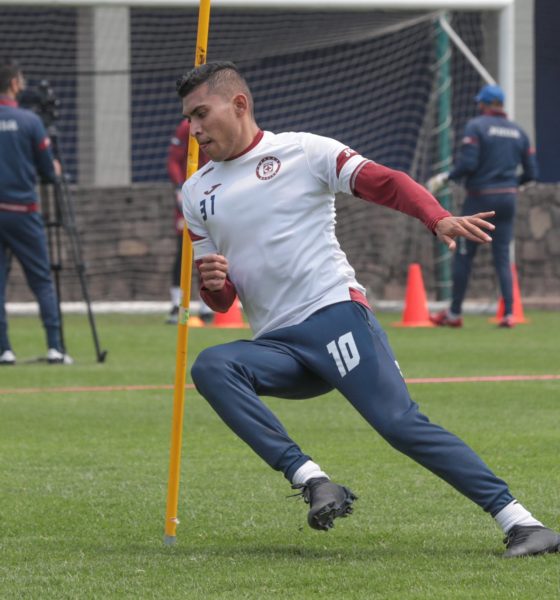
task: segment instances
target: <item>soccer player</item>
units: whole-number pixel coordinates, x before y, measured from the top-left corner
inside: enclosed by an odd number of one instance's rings
[[[527,135],[519,125],[508,119],[504,111],[504,92],[498,85],[485,85],[475,98],[481,114],[467,123],[457,162],[451,172],[437,174],[428,181],[427,188],[436,194],[448,180],[464,181],[467,193],[462,209],[463,214],[493,210],[496,214],[489,220],[497,227],[493,233],[492,248],[494,263],[504,301],[504,315],[498,325],[505,328],[514,328],[512,278],[510,262],[510,243],[513,237],[515,211],[518,186],[537,179],[538,173],[534,150],[531,146]],[[431,316],[431,320],[439,326],[462,327],[462,304],[466,293],[473,260],[477,249],[477,244],[465,238],[459,242],[459,247],[454,257],[452,299],[450,308]],[[520,177],[517,171],[520,166],[523,171]]]
[[[494,517],[507,535],[506,557],[558,551],[560,536],[544,526],[513,498],[508,488],[462,440],[426,418],[411,399],[386,336],[370,308],[364,292],[335,237],[335,192],[345,192],[413,215],[453,250],[458,237],[487,244],[493,227],[486,219],[493,212],[457,217],[448,214],[426,190],[404,174],[368,160],[336,140],[305,133],[264,133],[255,122],[251,92],[234,63],[216,62],[200,66],[178,81],[177,87],[192,134],[211,161],[183,185],[184,210],[202,283],[201,296],[215,311],[225,311],[239,295],[255,337],[209,348],[200,353],[191,369],[194,384],[227,425],[273,468],[282,472],[310,506],[307,519],[312,528],[329,531],[337,517],[349,515],[356,497],[349,488],[332,482],[322,468],[293,441],[277,418],[260,399],[259,395],[304,399],[337,389],[389,443],[449,483]]]

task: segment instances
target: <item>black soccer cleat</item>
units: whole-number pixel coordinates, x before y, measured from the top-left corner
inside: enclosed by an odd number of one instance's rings
[[[350,489],[332,482],[326,477],[311,478],[304,484],[297,484],[292,486],[293,489],[301,489],[301,495],[306,503],[310,504],[310,508],[307,519],[309,526],[314,529],[327,531],[334,527],[334,519],[340,517],[345,517],[351,514],[353,510],[352,503],[358,498]]]
[[[548,528],[541,526],[527,526],[515,525],[508,533],[504,541],[507,549],[503,555],[504,558],[520,557],[559,552],[560,550],[560,535]]]

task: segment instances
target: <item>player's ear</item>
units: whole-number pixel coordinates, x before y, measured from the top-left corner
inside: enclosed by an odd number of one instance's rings
[[[247,112],[249,105],[248,99],[245,94],[239,93],[234,96],[233,101],[234,110],[238,116],[241,116]]]

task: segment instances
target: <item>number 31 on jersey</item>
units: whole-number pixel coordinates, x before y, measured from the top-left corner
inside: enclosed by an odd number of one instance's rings
[[[210,212],[210,215],[214,215],[214,207],[215,195],[212,195],[209,200],[209,208],[207,205],[207,199],[205,198],[202,199],[199,204],[201,216],[205,222],[208,218],[208,208]]]

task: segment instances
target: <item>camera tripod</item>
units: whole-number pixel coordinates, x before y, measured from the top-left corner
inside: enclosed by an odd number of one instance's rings
[[[75,221],[72,199],[69,191],[62,157],[60,151],[58,130],[55,124],[59,117],[59,108],[60,102],[48,80],[42,80],[36,89],[26,89],[19,98],[20,106],[30,109],[40,117],[51,140],[53,153],[61,168],[61,173],[55,183],[42,183],[40,189],[42,213],[46,226],[51,267],[53,273],[57,298],[57,306],[60,325],[60,336],[63,352],[66,354],[61,307],[61,291],[60,276],[62,269],[62,247],[61,228],[65,231],[69,242],[70,250],[79,280],[83,298],[87,308],[87,312],[98,363],[104,362],[107,354],[106,349],[101,351],[87,285],[81,244]]]
[[[107,350],[101,350],[87,284],[85,268],[79,234],[76,226],[72,200],[67,184],[63,165],[58,148],[57,133],[50,128],[49,134],[53,147],[54,155],[61,165],[62,173],[55,183],[51,184],[42,183],[40,190],[42,211],[47,233],[49,253],[56,291],[60,326],[60,336],[63,352],[66,353],[62,313],[61,308],[61,284],[60,279],[63,268],[62,257],[62,240],[61,229],[65,231],[69,244],[70,251],[79,281],[83,299],[86,305],[88,318],[93,338],[97,360],[100,363],[104,362],[107,354]]]

